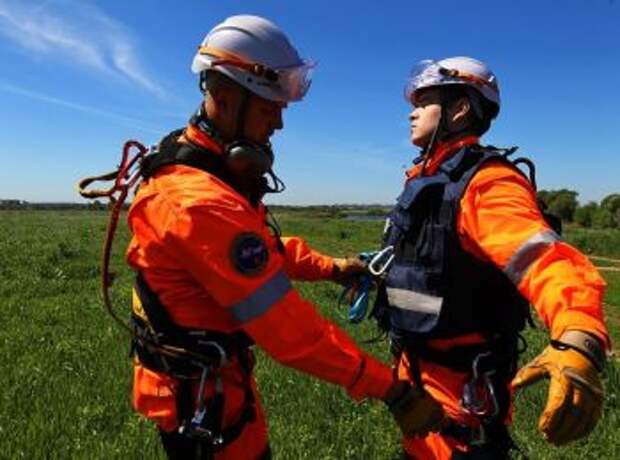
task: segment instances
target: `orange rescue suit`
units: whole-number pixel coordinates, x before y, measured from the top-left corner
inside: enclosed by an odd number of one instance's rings
[[[278,242],[266,224],[266,211],[262,203],[253,208],[247,200],[222,180],[204,171],[183,165],[167,165],[142,184],[129,211],[128,220],[133,237],[127,251],[127,262],[142,274],[177,325],[229,333],[241,330],[248,334],[265,352],[280,363],[344,387],[353,399],[383,398],[392,383],[391,370],[365,353],[340,329],[317,313],[316,306],[301,298],[288,279],[316,281],[330,278],[333,268],[333,259],[313,250],[300,238],[282,238],[283,251],[278,249]],[[133,403],[136,410],[157,423],[162,430],[171,431],[177,428],[175,397],[178,382],[169,376],[149,370],[136,361],[134,367]],[[266,423],[252,376],[251,380],[258,411],[256,420],[248,424],[237,439],[216,455],[217,459],[255,458],[268,444]],[[244,394],[244,374],[238,362],[234,361],[222,369],[225,399],[224,428],[236,421],[243,408]],[[248,239],[265,244],[267,256],[249,271],[239,264],[239,253],[253,248],[243,246]],[[193,142],[222,154],[214,141],[194,136]],[[212,383],[205,392],[213,393]]]
[[[481,260],[492,262],[502,271],[514,255],[532,236],[550,229],[539,209],[535,192],[526,177],[504,164],[491,161],[477,172],[468,185],[460,201],[460,208],[457,218],[457,231],[463,248]],[[610,343],[603,317],[602,302],[606,283],[588,259],[576,249],[561,240],[549,245],[529,267],[518,286],[519,291],[534,307],[542,321],[550,329],[551,339],[558,339],[565,331],[573,329],[592,333],[609,347]],[[460,400],[467,375],[421,359],[420,370],[425,388],[443,407],[449,417],[465,425],[477,426],[477,420],[463,414],[460,408]],[[431,434],[425,438],[405,439],[402,444],[409,455],[425,459],[450,459],[454,447],[466,448],[453,439],[437,434]],[[424,175],[433,175],[442,163],[461,148],[479,142],[475,136],[439,146],[424,169]],[[484,339],[476,334],[454,338],[429,340],[428,346],[438,349],[448,349],[457,345],[479,343]],[[396,364],[399,378],[412,380],[405,353]],[[423,168],[419,165],[406,172],[407,180],[415,180]]]

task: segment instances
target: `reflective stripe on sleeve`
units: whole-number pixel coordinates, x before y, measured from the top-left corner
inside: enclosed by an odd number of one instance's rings
[[[291,283],[284,271],[280,270],[249,296],[231,307],[231,312],[235,319],[241,323],[246,323],[264,314],[269,308],[283,297],[291,288]]]
[[[537,233],[524,242],[511,258],[503,271],[513,283],[518,286],[527,270],[540,256],[550,244],[560,240],[560,237],[554,231],[546,230]]]

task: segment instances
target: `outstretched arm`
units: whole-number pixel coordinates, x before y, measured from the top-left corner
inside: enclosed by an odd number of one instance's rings
[[[494,163],[483,167],[474,177],[462,199],[458,225],[461,240],[465,248],[483,260],[489,260],[505,273],[525,298],[529,300],[546,326],[550,329],[551,343],[538,357],[519,372],[512,385],[516,388],[527,386],[544,377],[550,378],[548,403],[539,421],[539,426],[546,439],[555,444],[562,444],[586,435],[593,429],[602,412],[603,390],[598,374],[604,360],[604,349],[610,346],[609,337],[603,319],[602,304],[605,282],[590,261],[576,249],[564,242],[547,224],[538,207],[533,189],[523,176],[508,166]]]

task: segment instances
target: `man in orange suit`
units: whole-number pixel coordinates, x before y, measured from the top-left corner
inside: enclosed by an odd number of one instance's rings
[[[405,186],[385,227],[383,256],[385,272],[375,311],[383,327],[389,330],[399,376],[428,391],[442,405],[448,420],[440,432],[402,442],[408,458],[433,459],[505,459],[514,445],[507,431],[511,409],[511,381],[515,375],[522,340],[520,333],[529,318],[530,302],[550,331],[551,343],[534,361],[520,370],[513,382],[514,388],[522,388],[544,377],[550,378],[548,403],[540,419],[539,427],[547,441],[559,445],[589,434],[602,413],[603,389],[599,378],[609,341],[601,307],[605,282],[585,256],[561,240],[538,207],[536,193],[529,179],[506,157],[512,152],[479,145],[479,140],[500,110],[499,86],[496,77],[484,63],[464,56],[437,61],[424,61],[412,76],[405,93],[414,110],[410,114],[412,144],[422,148],[422,154],[407,175]]]
[[[353,399],[373,398],[385,400],[405,435],[425,434],[439,425],[443,411],[424,391],[393,379],[391,370],[362,351],[344,332],[318,314],[314,306],[299,296],[289,279],[343,281],[365,268],[355,259],[335,259],[314,251],[300,238],[281,238],[261,201],[265,193],[281,191],[282,183],[272,171],[274,157],[268,142],[273,133],[283,127],[282,112],[289,102],[301,100],[308,88],[312,63],[302,60],[283,32],[271,22],[256,16],[233,16],[217,26],[204,38],[191,67],[199,76],[204,100],[186,127],[168,134],[161,142],[156,152],[145,159],[142,170],[144,179],[129,212],[129,223],[133,236],[127,252],[127,261],[138,273],[134,293],[134,324],[136,328],[134,378],[134,405],[137,411],[156,422],[169,458],[270,459],[266,422],[254,380],[252,344],[256,344],[280,363],[344,387]]]

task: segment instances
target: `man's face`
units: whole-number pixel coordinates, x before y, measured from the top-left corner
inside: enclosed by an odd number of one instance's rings
[[[286,103],[271,101],[252,94],[249,97],[245,119],[245,124],[243,134],[246,139],[259,144],[266,144],[275,131],[283,128],[282,111],[287,107]]]
[[[431,88],[419,92],[415,97],[413,111],[409,114],[410,126],[410,139],[413,144],[422,148],[426,147],[430,141],[433,133],[439,124],[441,116],[440,94],[438,90]]]

